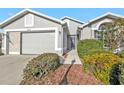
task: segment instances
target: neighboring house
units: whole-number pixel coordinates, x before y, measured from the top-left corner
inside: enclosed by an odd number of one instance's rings
[[[109,12],[107,13],[106,13],[89,21],[89,22],[84,24],[81,26],[79,26],[78,30],[80,33],[80,39],[83,39],[81,40],[86,39],[100,39],[101,37],[100,33],[99,35],[97,31],[102,31],[104,28],[105,24],[110,23],[115,19],[122,18],[124,18],[124,16],[123,16]]]
[[[0,24],[0,28],[4,30],[4,46],[3,50],[5,54],[40,54],[46,52],[50,52],[57,53],[61,55],[67,52],[68,51],[70,42],[73,42],[74,46],[76,44],[77,34],[77,27],[83,24],[83,23],[74,19],[65,17],[61,20],[51,17],[29,9],[26,9],[22,11],[11,17]],[[74,39],[72,40],[73,39],[68,40],[68,38],[72,37],[74,34]],[[67,19],[67,23],[66,21]],[[70,27],[71,26],[73,27]]]

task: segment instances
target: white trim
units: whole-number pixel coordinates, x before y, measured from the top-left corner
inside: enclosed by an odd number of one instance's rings
[[[26,15],[25,14],[24,21],[24,27],[33,27],[34,25],[34,15],[33,14],[30,14]],[[28,16],[30,15],[31,17],[32,24],[29,25],[25,23],[28,23],[26,22],[27,20],[27,16]]]
[[[96,28],[91,28],[91,30],[99,30]]]
[[[86,22],[83,22],[74,18],[67,16],[63,16],[65,17],[59,18],[62,20],[67,19],[77,22],[81,24],[84,24]]]
[[[34,11],[30,9],[27,9],[25,10],[33,13],[47,18],[57,22],[62,24],[66,23],[62,21],[53,17],[43,14],[39,12]]]
[[[59,43],[59,32],[57,27],[55,30],[55,50],[57,51],[61,51],[63,49],[61,48],[58,47],[59,45],[58,41]]]
[[[14,18],[25,12],[27,10],[23,10],[19,12],[13,16],[12,16],[5,20],[1,23],[0,22],[0,26]]]
[[[16,54],[20,55],[20,52],[10,52],[9,50],[9,54]]]
[[[9,22],[14,19],[18,18],[18,16],[28,13],[28,12],[31,13],[44,17],[48,19],[50,19],[56,22],[61,24],[65,24],[65,22],[60,20],[53,17],[51,17],[47,15],[40,13],[29,9],[25,9],[19,12],[13,16],[7,19],[1,23],[0,22],[0,27],[1,29],[4,25],[5,24],[8,22]]]
[[[4,43],[5,55],[7,51],[6,46],[6,42],[7,38],[6,40],[6,34],[7,32],[5,30],[4,35]]]
[[[6,29],[5,32],[10,32],[13,31],[11,32],[16,31],[22,32],[23,31],[27,31],[29,29],[24,28],[26,29]]]
[[[5,48],[3,47],[0,49],[5,50]]]
[[[57,27],[49,27],[49,28],[30,28],[30,29],[7,29],[5,31],[6,34],[7,32],[14,32],[14,31],[19,31],[19,32],[28,31],[30,30],[30,31],[39,31],[39,30],[55,30],[55,51],[61,51],[63,49],[58,47],[59,46],[59,41],[58,40],[59,40],[59,31]],[[6,50],[6,41],[5,41],[5,43],[4,42],[5,46],[4,46]],[[5,36],[7,36],[5,35]],[[6,40],[6,39],[5,39]]]
[[[124,18],[124,16],[117,14],[109,12],[108,12],[104,14],[95,18],[89,21],[91,22],[97,20],[101,18],[109,15],[118,17],[123,18]]]
[[[100,22],[99,22],[96,27],[97,31],[98,30],[100,25],[107,22],[112,22],[112,20],[104,20]]]
[[[67,20],[67,24],[69,28],[70,26],[70,20]]]
[[[93,30],[98,30],[100,25],[107,22],[112,22],[112,20],[104,20],[102,21],[101,21],[97,24],[95,28],[90,28]]]
[[[86,23],[81,26],[78,27],[82,28],[92,22],[102,18],[109,15],[118,17],[123,18],[124,18],[124,16],[117,14],[109,12],[108,12],[104,14],[95,18],[90,20],[90,21]]]

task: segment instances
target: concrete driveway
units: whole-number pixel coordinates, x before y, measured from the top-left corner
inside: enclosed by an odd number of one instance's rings
[[[9,55],[7,56],[0,56],[0,84],[3,85],[18,85],[22,79],[22,73],[25,66],[28,62],[30,60],[37,55],[33,56],[34,55]]]

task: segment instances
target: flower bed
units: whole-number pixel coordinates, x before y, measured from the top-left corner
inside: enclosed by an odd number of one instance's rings
[[[119,60],[121,60],[118,56],[110,53],[101,53],[99,54],[100,53],[88,56],[83,56],[82,58],[84,62],[84,67],[85,71],[89,70],[91,72],[95,75],[97,79],[99,79],[106,84],[109,84],[109,79],[110,79],[109,75],[112,67],[113,65],[119,62]]]
[[[88,39],[79,41],[77,48],[78,52],[78,53],[83,64],[83,67],[85,71],[89,71],[93,73],[97,79],[99,79],[106,84],[110,84],[110,80],[111,76],[110,77],[111,71],[111,70],[114,64],[117,64],[123,59],[121,58],[117,55],[113,54],[109,51],[107,51],[102,48],[103,46],[101,42],[102,41],[91,39],[90,41],[89,39],[87,40]]]

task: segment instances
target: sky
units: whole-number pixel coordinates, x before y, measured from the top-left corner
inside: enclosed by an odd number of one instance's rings
[[[79,20],[83,22],[86,22],[94,18],[103,14],[107,12],[118,13],[116,14],[124,15],[124,8],[31,8],[31,9],[36,11],[39,12],[40,12],[49,16],[51,16],[59,19],[65,16],[68,16]],[[24,9],[25,8],[0,8],[0,22],[1,22],[14,15]]]

